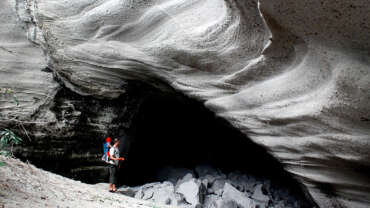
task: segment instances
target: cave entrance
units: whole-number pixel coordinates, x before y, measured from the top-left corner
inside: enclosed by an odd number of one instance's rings
[[[130,141],[129,149],[122,141],[120,148],[126,158],[120,174],[121,185],[138,186],[151,182],[166,181],[159,173],[163,173],[168,167],[194,170],[198,166],[210,166],[219,170],[226,174],[236,172],[270,180],[276,186],[284,186],[300,200],[305,201],[310,204],[307,194],[303,191],[301,186],[285,171],[279,162],[275,159],[263,148],[253,142],[223,119],[218,117],[201,103],[181,95],[167,94],[154,94],[147,97],[140,107],[135,119],[135,135]]]
[[[158,171],[166,166],[177,167],[182,167],[192,169],[199,165],[209,165],[220,169],[226,172],[237,171],[273,178],[287,178],[287,175],[278,162],[269,155],[266,150],[254,143],[224,120],[218,117],[212,112],[207,109],[200,103],[183,96],[165,95],[151,95],[145,101],[140,108],[136,119],[136,132],[134,138],[130,144],[130,148],[121,147],[127,156],[122,173],[122,183],[130,186],[142,184],[158,180],[157,175]]]
[[[135,82],[128,85],[127,93],[114,100],[101,100],[86,96],[81,96],[66,89],[61,90],[56,97],[53,110],[58,118],[66,123],[66,132],[75,132],[71,136],[67,134],[57,134],[43,141],[45,145],[31,144],[27,147],[34,152],[50,151],[43,154],[27,154],[22,158],[29,160],[40,167],[68,177],[92,184],[103,182],[107,182],[107,164],[101,161],[102,147],[102,138],[109,136],[121,138],[120,151],[126,159],[123,164],[120,173],[120,184],[132,187],[154,182],[163,182],[169,179],[160,174],[168,170],[181,169],[191,170],[197,178],[196,167],[204,166],[212,167],[220,171],[225,175],[230,175],[236,172],[246,175],[270,180],[272,185],[286,187],[297,197],[307,205],[312,202],[300,186],[266,150],[253,142],[246,136],[233,127],[225,120],[217,116],[201,103],[172,90],[160,90],[144,84]],[[73,105],[75,110],[80,112],[77,117],[66,116],[65,104]],[[62,149],[60,155],[53,153]],[[54,157],[44,157],[49,154]],[[110,118],[108,123],[106,117]]]

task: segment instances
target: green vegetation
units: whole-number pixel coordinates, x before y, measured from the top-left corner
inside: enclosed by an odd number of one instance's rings
[[[13,149],[14,145],[16,145],[20,144],[23,140],[12,131],[8,129],[2,129],[4,130],[0,130],[0,155],[11,156],[13,156]],[[11,96],[18,107],[19,103],[19,102],[13,90],[9,88],[0,88],[0,95]],[[8,147],[10,146],[10,152],[4,149]],[[3,166],[4,164],[0,162],[0,166]]]
[[[12,131],[8,129],[3,129],[5,130],[0,131],[0,154],[2,155],[9,156],[13,156],[13,149],[14,145],[16,145],[20,144],[23,140]],[[6,147],[9,147],[10,145],[10,152],[5,150]]]

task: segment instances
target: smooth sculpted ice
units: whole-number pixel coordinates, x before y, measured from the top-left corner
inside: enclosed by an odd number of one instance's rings
[[[226,119],[257,143],[263,146],[286,166],[287,170],[303,184],[320,207],[368,207],[370,203],[370,122],[370,6],[367,0],[340,1],[334,0],[313,0],[307,1],[285,0],[81,0],[27,0],[23,10],[17,9],[18,13],[29,13],[30,19],[27,24],[29,37],[41,45],[47,57],[48,65],[63,83],[73,91],[105,99],[118,97],[124,90],[122,83],[128,79],[141,80],[161,88],[165,86],[157,83],[165,83],[204,103],[210,109]]]

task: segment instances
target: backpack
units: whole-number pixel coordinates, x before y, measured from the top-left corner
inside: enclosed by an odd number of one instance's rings
[[[103,149],[104,153],[101,159],[105,162],[108,163],[109,163],[109,160],[110,156],[109,151],[111,147],[110,147],[109,143],[104,143],[103,145]]]

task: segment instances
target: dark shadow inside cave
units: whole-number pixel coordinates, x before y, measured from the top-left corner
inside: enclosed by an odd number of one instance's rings
[[[137,186],[152,182],[161,181],[158,177],[158,172],[167,167],[184,168],[194,170],[196,166],[203,165],[215,167],[225,173],[238,172],[271,180],[273,184],[279,186],[289,187],[290,191],[304,201],[309,197],[302,188],[297,181],[294,180],[290,174],[285,171],[280,163],[274,158],[262,147],[256,144],[243,134],[233,127],[225,120],[217,116],[209,110],[201,103],[181,95],[165,94],[153,94],[145,99],[138,112],[135,119],[135,136],[130,142],[129,148],[123,143],[120,147],[121,151],[126,158],[120,173],[120,185]]]
[[[137,115],[136,125],[136,133],[135,137],[131,143],[129,151],[125,150],[125,145],[121,144],[122,152],[127,155],[127,159],[124,163],[122,174],[122,183],[128,185],[139,185],[157,180],[156,175],[159,169],[168,166],[192,168],[198,165],[210,165],[219,168],[226,172],[237,171],[246,172],[253,174],[280,179],[287,179],[289,177],[278,162],[269,155],[266,150],[254,143],[249,139],[222,119],[216,116],[201,104],[197,102],[181,96],[178,96],[154,95],[147,98],[141,107]]]

